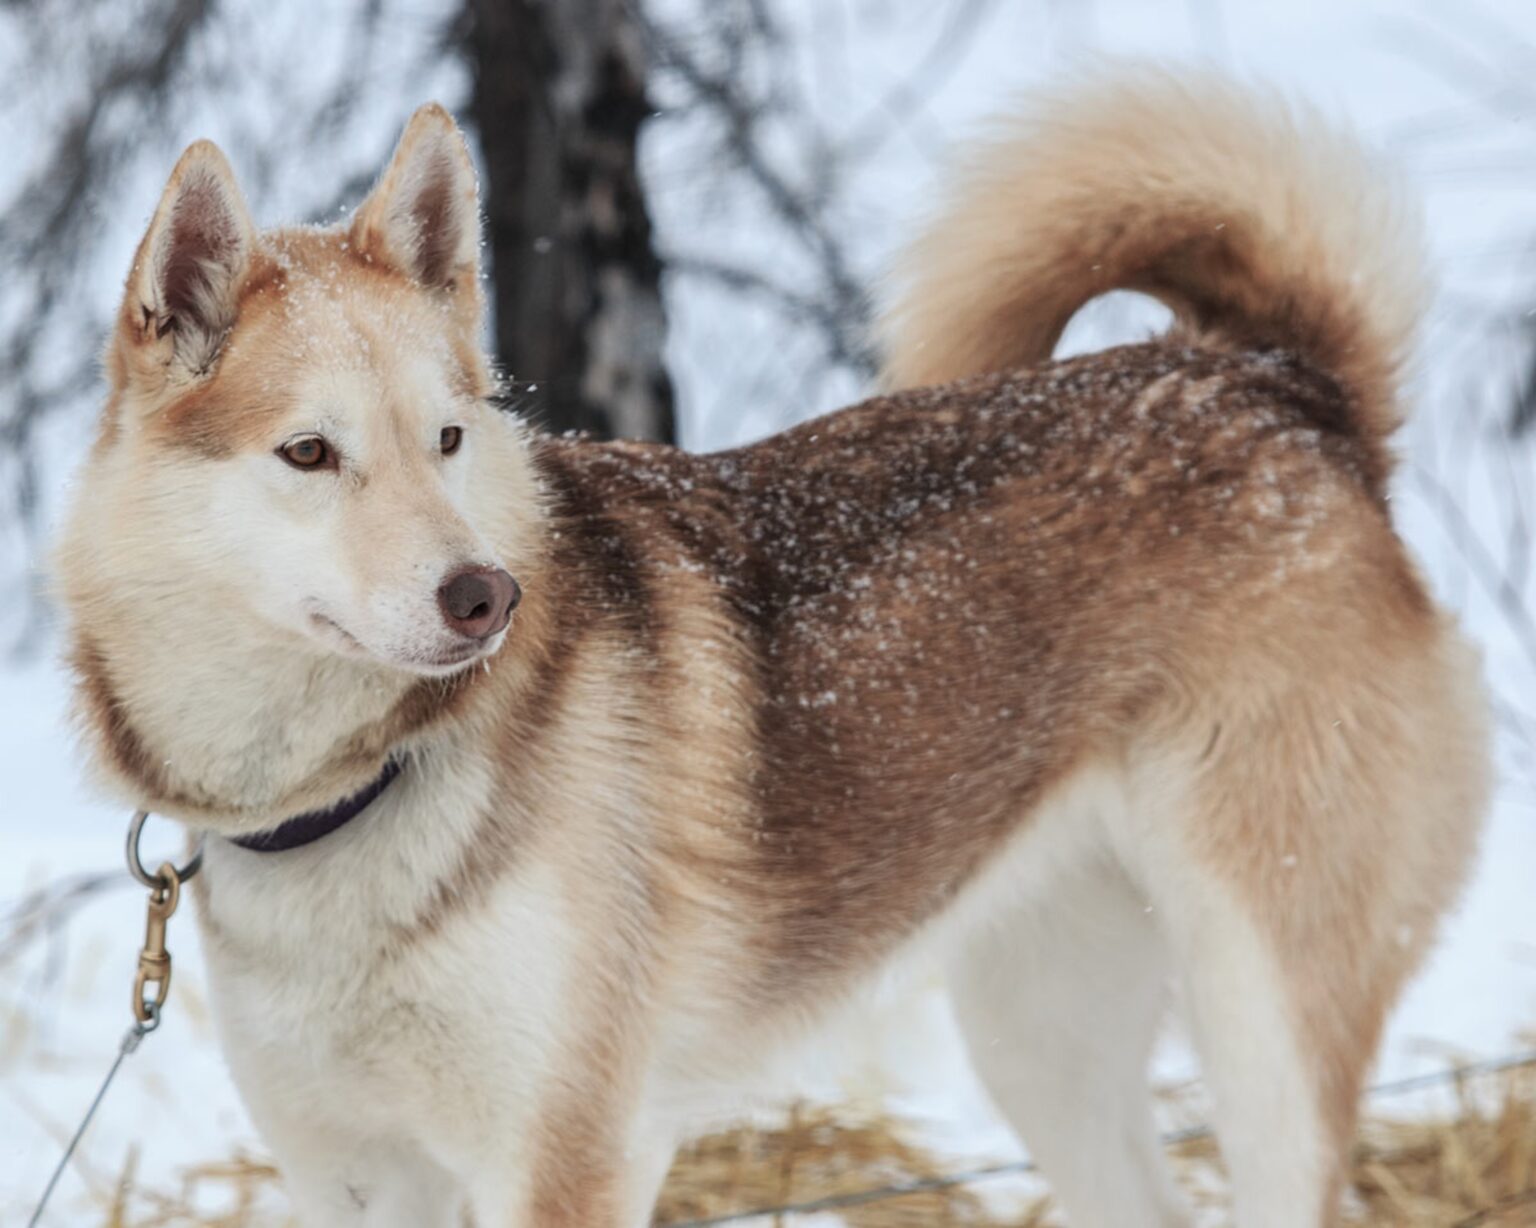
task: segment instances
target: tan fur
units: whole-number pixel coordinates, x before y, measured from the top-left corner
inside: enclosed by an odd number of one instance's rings
[[[955,381],[896,392],[728,453],[536,436],[484,402],[470,161],[442,111],[419,112],[374,194],[346,229],[277,231],[227,249],[244,210],[221,158],[198,153],[208,235],[163,229],[185,190],[184,159],[140,254],[166,242],[225,261],[193,307],[210,355],[148,325],[170,265],[132,276],[110,355],[111,399],[60,553],[83,723],[109,787],[211,834],[198,894],[225,1051],[304,1215],[315,1223],[528,1225],[627,1228],[644,1222],[676,1137],[748,1086],[773,1087],[776,1062],[880,973],[924,957],[944,960],[982,1076],[1044,1161],[1077,1224],[1186,1222],[1156,1163],[1143,1076],[1164,962],[1184,975],[1245,1228],[1329,1222],[1357,1091],[1384,1017],[1461,879],[1485,794],[1484,735],[1474,667],[1427,596],[1388,520],[1382,482],[1413,260],[1386,247],[1375,205],[1357,217],[1345,144],[1252,108],[1222,87],[1139,78],[1054,104],[985,153],[915,257],[893,335],[890,382]],[[432,592],[465,562],[509,567],[525,592],[510,629],[462,667],[444,664]],[[1042,361],[1071,310],[1113,284],[1152,289],[1182,313],[1172,337],[1056,363]],[[347,795],[392,755],[407,767],[363,817],[304,850],[256,855],[223,840]],[[342,456],[334,472],[295,474],[277,453],[293,432],[327,433]],[[446,422],[466,428],[462,456],[434,451]],[[1116,1140],[1100,1173],[1080,1162],[1097,1136]]]

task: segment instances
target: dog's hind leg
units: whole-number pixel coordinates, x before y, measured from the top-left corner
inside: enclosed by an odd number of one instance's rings
[[[1019,908],[972,939],[950,976],[953,1000],[974,1067],[999,1108],[1036,1159],[1075,1228],[1173,1228],[1189,1220],[1169,1177],[1155,1136],[1147,1064],[1164,1005],[1166,961],[1156,929],[1135,889],[1116,865],[1106,860],[1053,875],[1045,898]]]
[[[1315,677],[1278,681],[1219,699],[1220,718],[1130,757],[1128,795],[1135,798],[1112,837],[1126,866],[1153,904],[1181,979],[1240,1228],[1316,1228],[1336,1221],[1360,1092],[1388,1011],[1459,885],[1471,852],[1484,799],[1482,723],[1474,676],[1455,651],[1422,643],[1391,645],[1373,660],[1369,642]]]
[[[1173,939],[1186,1008],[1210,1099],[1217,1136],[1231,1179],[1238,1228],[1314,1228],[1331,1221],[1325,1212],[1336,1194],[1337,1150],[1344,1141],[1337,1117],[1348,1101],[1370,1050],[1371,1038],[1363,1036],[1348,1060],[1350,1085],[1329,1109],[1320,1093],[1318,1070],[1297,1018],[1309,1007],[1299,1002],[1312,988],[1295,982],[1278,965],[1269,936],[1218,882],[1198,882],[1180,874],[1180,885],[1160,884],[1151,895]]]

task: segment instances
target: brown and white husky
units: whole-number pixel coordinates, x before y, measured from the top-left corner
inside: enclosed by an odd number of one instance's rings
[[[1428,596],[1389,520],[1387,495],[1400,366],[1421,301],[1413,232],[1351,144],[1307,119],[1213,83],[1131,73],[1072,90],[1005,124],[959,176],[948,207],[912,252],[886,334],[889,394],[729,453],[544,436],[496,409],[482,330],[476,181],[463,139],[443,109],[419,110],[377,187],[347,226],[257,231],[221,152],[200,142],[177,165],[134,262],[107,356],[110,393],[60,550],[80,708],[95,760],[114,795],[208,834],[197,905],[227,1060],[305,1225],[633,1228],[646,1222],[678,1138],[774,1078],[775,1061],[896,965],[939,959],[978,1072],[1080,1227],[1187,1223],[1156,1145],[1145,1067],[1170,977],[1182,988],[1244,1228],[1320,1226],[1334,1218],[1358,1094],[1386,1015],[1464,877],[1487,791],[1479,666]],[[1083,302],[1119,286],[1158,296],[1177,319],[1164,338],[1053,363],[1057,335]],[[362,809],[330,835],[292,826]]]

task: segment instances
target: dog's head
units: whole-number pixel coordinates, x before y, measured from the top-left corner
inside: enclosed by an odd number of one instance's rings
[[[378,185],[346,226],[257,232],[225,156],[209,142],[193,144],[176,166],[135,258],[106,358],[111,393],[98,442],[84,475],[62,558],[66,587],[201,611],[204,619],[228,617],[271,632],[300,651],[364,658],[424,676],[451,673],[497,649],[521,594],[504,561],[505,534],[484,511],[496,497],[489,462],[512,430],[485,400],[494,387],[480,344],[479,226],[475,173],[464,140],[445,110],[429,105],[415,113]]]

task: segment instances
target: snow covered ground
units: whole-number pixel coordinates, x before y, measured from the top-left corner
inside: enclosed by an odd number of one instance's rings
[[[1005,0],[897,138],[859,170],[840,222],[861,235],[860,260],[873,267],[929,197],[949,137],[1074,55],[1100,49],[1216,62],[1307,96],[1390,149],[1427,203],[1432,251],[1443,286],[1424,342],[1420,409],[1406,436],[1398,519],[1437,588],[1485,646],[1488,676],[1511,723],[1500,749],[1501,786],[1474,881],[1429,964],[1394,1018],[1378,1072],[1382,1079],[1512,1050],[1536,1023],[1536,780],[1530,722],[1536,715],[1536,664],[1460,526],[1479,538],[1495,572],[1536,512],[1536,454],[1506,449],[1493,418],[1478,408],[1516,378],[1510,337],[1523,323],[1518,304],[1536,302],[1536,105],[1501,85],[1496,69],[1536,40],[1536,8],[1521,0],[1471,6],[1292,0],[1286,4],[1116,1],[1053,5]],[[142,892],[126,882],[89,902],[70,926],[0,969],[0,1224],[20,1223],[127,1025],[129,988],[142,927]],[[188,916],[171,927],[177,977],[165,1025],[127,1065],[84,1149],[85,1166],[105,1185],[137,1145],[140,1176],[153,1182],[242,1147],[260,1151],[212,1045],[194,929]],[[85,791],[65,722],[62,673],[46,658],[0,672],[0,904],[63,875],[116,867],[127,815],[102,806]],[[1012,1155],[1011,1144],[968,1082],[940,1000],[926,993],[918,1009],[896,1006],[861,1040],[862,1060],[836,1069],[851,1086],[885,1088],[900,1105],[939,1119],[934,1136],[975,1159]],[[674,298],[670,356],[679,378],[688,443],[701,447],[736,442],[781,424],[737,394],[755,355],[790,356],[750,306],[683,283]],[[797,0],[787,8],[823,113],[858,118],[922,59],[941,26],[943,4],[886,4],[886,19],[855,21],[860,5]],[[687,144],[654,150],[662,241],[719,226],[721,242],[750,248],[754,234],[737,213],[695,217],[675,183],[691,171]],[[1102,313],[1073,333],[1079,347],[1134,328],[1136,313]],[[86,1224],[84,1186],[71,1175],[49,1223]],[[84,435],[78,422],[57,432],[55,486]],[[826,409],[858,391],[835,381],[810,393],[803,412]],[[1187,1061],[1174,1043],[1162,1063],[1173,1074]],[[176,837],[163,825],[149,839],[169,853]]]

